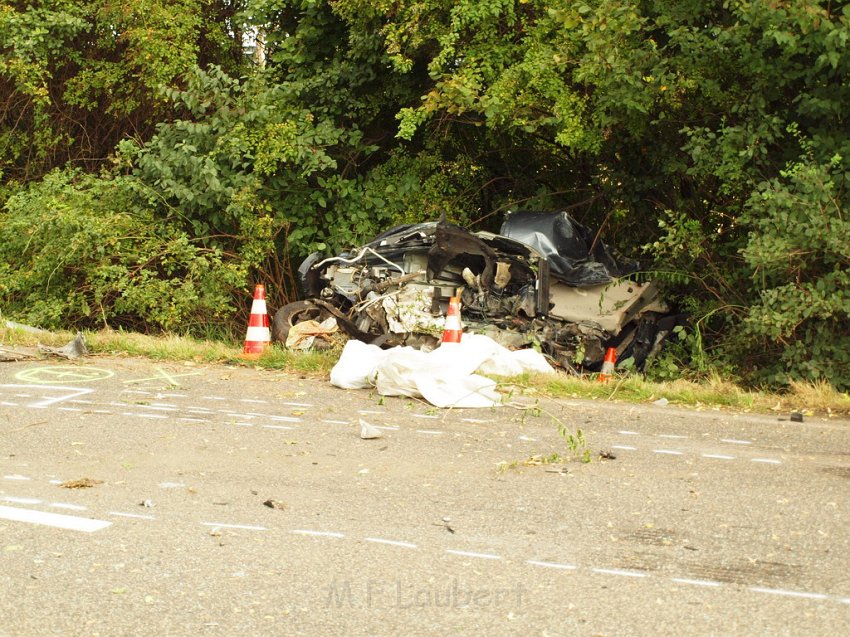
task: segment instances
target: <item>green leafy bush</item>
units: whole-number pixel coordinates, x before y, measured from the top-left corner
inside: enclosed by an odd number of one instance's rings
[[[751,230],[743,254],[754,271],[755,286],[759,293],[758,301],[750,306],[742,331],[744,340],[761,377],[773,382],[785,383],[792,379],[827,380],[840,390],[850,388],[850,239],[850,220],[843,193],[834,176],[837,170],[842,181],[844,176],[841,159],[836,156],[830,166],[807,161],[794,164],[778,178],[763,182],[750,199],[743,220]]]
[[[234,314],[232,290],[245,282],[246,270],[218,251],[201,247],[170,219],[157,218],[138,195],[138,184],[130,177],[95,177],[71,170],[51,173],[42,181],[9,197],[0,217],[0,306],[6,315],[45,328],[60,328],[108,326],[190,332],[202,324],[208,334],[211,325],[226,323]]]

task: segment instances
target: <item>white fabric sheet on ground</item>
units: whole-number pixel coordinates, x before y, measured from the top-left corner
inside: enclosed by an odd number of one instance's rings
[[[474,372],[510,376],[525,372],[554,373],[553,369],[541,354],[533,350],[511,351],[484,335],[464,334],[461,343],[444,345],[428,353],[409,347],[398,347],[386,350],[357,341],[349,341],[344,348],[340,359],[331,372],[331,384],[346,389],[375,387],[381,395],[422,397],[437,407],[489,407],[501,404],[495,382]]]

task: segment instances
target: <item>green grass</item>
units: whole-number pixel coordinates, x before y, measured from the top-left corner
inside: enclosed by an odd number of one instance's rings
[[[608,383],[598,383],[594,377],[559,375],[526,375],[509,379],[498,379],[503,391],[554,399],[576,398],[648,403],[663,398],[673,405],[710,409],[723,409],[759,413],[788,413],[798,411],[808,414],[850,416],[850,395],[836,391],[828,383],[794,383],[783,393],[747,390],[716,376],[699,383],[683,380],[664,382],[649,382],[639,374],[615,375]],[[242,353],[242,343],[194,339],[177,335],[151,336],[120,331],[85,332],[86,343],[91,355],[132,356],[163,360],[234,364],[285,371],[304,376],[327,378],[342,349],[342,343],[337,341],[332,349],[324,351],[292,352],[275,343],[257,360],[246,360]],[[35,349],[39,343],[53,347],[60,347],[72,339],[75,334],[64,332],[46,332],[34,333],[20,329],[0,326],[0,346],[12,347],[37,353]]]

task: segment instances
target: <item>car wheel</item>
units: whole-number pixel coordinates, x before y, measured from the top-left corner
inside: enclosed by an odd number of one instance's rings
[[[277,311],[274,316],[271,327],[271,333],[272,339],[281,343],[285,343],[291,327],[300,322],[313,319],[320,322],[332,315],[327,310],[314,304],[308,300],[292,302],[284,306]]]

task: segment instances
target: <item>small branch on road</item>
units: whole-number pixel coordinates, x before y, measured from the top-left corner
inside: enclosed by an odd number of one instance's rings
[[[10,430],[4,433],[13,433],[21,431],[39,425],[45,424],[49,421],[45,420],[25,425],[25,426]]]

